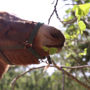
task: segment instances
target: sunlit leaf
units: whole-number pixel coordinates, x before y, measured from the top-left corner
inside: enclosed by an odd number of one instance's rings
[[[83,52],[79,53],[79,56],[85,56],[87,53],[87,48],[85,48]]]
[[[65,37],[66,39],[70,39],[70,35],[66,33],[65,32]]]
[[[79,19],[83,16],[85,16],[89,13],[90,7],[90,3],[86,3],[88,4],[75,5],[74,6],[72,10],[75,11],[75,14],[78,20],[81,20]]]
[[[49,52],[49,54],[52,54],[57,53],[57,48],[53,48],[43,47],[44,51]]]
[[[85,4],[79,5],[80,8],[85,16],[89,13],[90,5],[90,3]]]
[[[70,7],[67,11],[66,9],[66,13],[70,13],[72,9]]]
[[[78,8],[77,6],[75,15],[76,15],[78,19],[79,21],[82,15],[82,13],[79,7]]]
[[[80,20],[78,23],[80,30],[83,31],[86,29],[86,26],[83,21]]]
[[[65,66],[67,66],[67,67],[72,65],[70,63],[66,63]]]
[[[43,47],[44,51],[48,52],[46,51],[50,50],[46,47]]]
[[[50,54],[53,54],[57,52],[57,48],[50,48],[49,51]]]
[[[70,53],[65,57],[69,58],[71,55],[71,53]]]

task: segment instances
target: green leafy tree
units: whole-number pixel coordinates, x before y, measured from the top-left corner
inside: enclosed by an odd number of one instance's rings
[[[85,65],[89,64],[90,66],[90,0],[71,0],[72,2],[72,8],[67,8],[63,23],[61,22],[66,29],[66,30],[64,33],[64,34],[66,38],[66,42],[64,47],[61,53],[52,57],[56,62],[62,64],[60,65],[70,66],[74,66]],[[28,73],[19,79],[17,81],[15,86],[15,90],[61,90],[62,88],[62,80],[63,78],[62,73],[56,70],[55,71],[50,77],[47,72],[43,73],[43,70],[41,69],[38,70],[33,71],[29,73]],[[13,67],[9,69],[8,73],[4,75],[4,77],[0,82],[0,90],[11,90],[10,84],[14,77],[23,72],[25,68],[24,67],[21,71],[20,67]],[[81,81],[88,85],[90,85],[90,69],[86,68],[84,69],[65,69],[65,70],[74,75]],[[64,86],[65,90],[87,90],[87,89],[82,87],[82,86],[65,75],[65,84]],[[58,20],[59,18],[59,22],[60,20],[59,15],[61,14],[60,12],[58,16],[58,13],[59,11],[56,12],[56,7],[55,10]],[[87,72],[89,75],[89,76],[86,74]],[[62,1],[65,2],[65,0]]]

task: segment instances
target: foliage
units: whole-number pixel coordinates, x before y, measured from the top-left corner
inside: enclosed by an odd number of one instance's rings
[[[80,19],[83,18],[89,13],[90,5],[88,2],[87,4],[75,5],[73,9],[75,11],[75,15],[77,18],[79,29],[81,30],[82,34],[83,32],[86,28],[86,27],[85,23]]]
[[[15,86],[15,90],[61,90],[62,86],[61,81],[62,83],[62,73],[61,73],[57,71],[52,74],[52,76],[50,76],[46,73],[47,72],[43,73],[42,68],[41,70],[37,70],[27,74],[19,79],[16,84]],[[11,78],[13,74],[14,77],[15,74],[19,74],[19,72],[15,73],[13,69],[11,69],[10,68],[9,73],[8,73],[3,77],[5,78],[0,81],[0,90],[7,90],[8,87],[8,90],[11,90],[10,83],[10,81],[13,79]],[[66,90],[71,90],[72,87],[72,90],[84,90],[86,89],[81,87],[83,86],[81,86],[67,77],[66,78],[66,84],[65,86]],[[82,79],[81,77],[78,79]]]
[[[58,51],[57,48],[51,48],[43,47],[44,51],[48,51],[51,55],[56,53]]]
[[[71,8],[67,8],[66,13],[67,19],[65,16],[64,18],[64,22],[66,22],[65,26],[63,22],[63,26],[67,29],[66,30],[64,33],[66,40],[65,45],[61,53],[52,57],[54,59],[55,59],[58,64],[68,66],[83,65],[90,64],[90,0],[72,0],[72,3],[78,5],[75,5]],[[15,90],[61,90],[62,88],[62,73],[57,71],[56,71],[50,76],[47,72],[43,73],[42,68],[41,70],[33,71],[20,78],[17,82],[15,88]],[[10,68],[7,74],[6,73],[4,77],[0,82],[0,90],[7,90],[8,87],[8,90],[11,90],[10,83],[13,78],[17,75],[23,71],[21,70],[19,70],[19,67],[11,68]],[[69,72],[77,77],[80,81],[84,82],[88,85],[90,85],[90,69],[86,68],[84,69],[70,69],[72,70],[65,69]],[[66,75],[65,78],[65,90],[87,90],[81,86],[81,85],[67,77]],[[55,53],[56,51],[56,49],[51,49],[50,53]],[[45,48],[43,49],[47,50],[49,49]],[[16,69],[18,69],[18,70],[16,73]],[[89,75],[89,76],[86,74],[87,72]],[[64,3],[65,0],[63,0]],[[83,1],[83,5],[82,3]]]
[[[77,17],[79,21],[80,19],[80,18],[84,17],[89,13],[90,5],[88,2],[87,4],[75,5],[73,9],[74,11],[75,9],[75,14]]]
[[[66,26],[67,28],[66,33],[65,31],[66,43],[67,47],[64,48],[67,48],[66,55],[67,53],[67,60],[69,59],[70,61],[74,60],[76,61],[72,64],[77,65],[78,65],[78,62],[81,66],[83,64],[87,64],[90,60],[89,50],[90,46],[90,37],[89,28],[87,28],[85,21],[87,17],[88,19],[89,15],[89,13],[88,15],[90,8],[90,4],[88,3],[89,4],[75,5],[74,8],[72,8],[71,12],[68,13],[71,13],[71,17],[73,14],[73,18],[77,17],[77,21],[76,19],[77,22],[72,23]],[[73,13],[72,15],[73,11],[75,11],[74,16]],[[86,56],[88,55],[88,61],[86,57]],[[85,47],[82,49],[82,48],[84,44]]]

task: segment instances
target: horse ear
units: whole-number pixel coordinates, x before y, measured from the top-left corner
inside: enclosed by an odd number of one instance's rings
[[[8,69],[8,66],[10,66],[1,62],[0,63],[0,79],[1,79],[3,75]]]

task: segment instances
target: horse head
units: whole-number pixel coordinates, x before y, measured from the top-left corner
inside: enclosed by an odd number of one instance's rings
[[[59,53],[63,46],[64,46],[65,38],[61,31],[57,29],[54,27],[47,25],[43,24],[38,28],[38,32],[34,35],[36,36],[33,37],[32,32],[35,30],[37,31],[36,26],[38,23],[25,20],[19,18],[13,15],[9,14],[5,12],[1,12],[0,15],[0,69],[0,79],[5,71],[6,71],[9,64],[12,65],[22,65],[35,64],[39,63],[38,59],[42,59],[52,54]],[[37,54],[41,57],[39,58],[36,57]],[[31,44],[29,41],[29,37],[32,42]],[[32,39],[30,38],[34,37]]]

